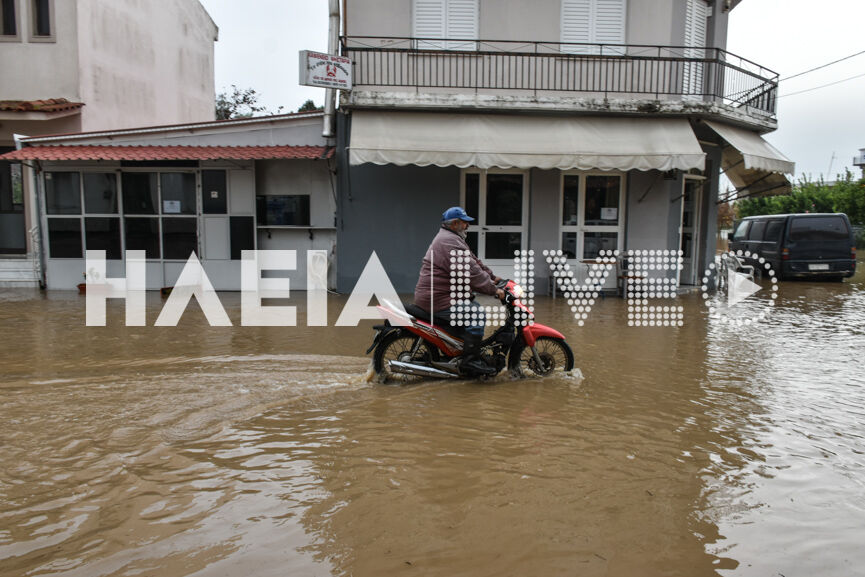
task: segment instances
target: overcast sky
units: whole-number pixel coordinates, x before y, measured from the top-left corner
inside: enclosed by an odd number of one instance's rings
[[[865,143],[865,76],[802,94],[791,94],[865,73],[865,54],[787,81],[783,78],[865,50],[865,2],[858,0],[743,0],[731,13],[728,37],[729,51],[779,73],[782,79],[778,109],[778,130],[765,138],[797,164],[797,179],[805,174],[814,179],[829,173],[831,180],[848,166],[858,177],[860,172],[852,166],[852,158]],[[298,51],[305,49],[325,52],[327,45],[327,0],[273,0],[200,0],[220,29],[216,50],[216,86],[218,92],[235,84],[241,88],[253,88],[260,94],[260,101],[272,111],[284,105],[284,112],[295,111],[307,98],[323,105],[324,89],[298,86]],[[551,31],[551,39],[558,36],[557,31]]]

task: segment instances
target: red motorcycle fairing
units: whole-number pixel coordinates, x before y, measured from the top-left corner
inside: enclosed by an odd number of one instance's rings
[[[564,340],[565,338],[561,333],[550,327],[537,323],[533,323],[522,328],[522,336],[527,346],[533,347],[538,337],[545,336],[556,338]]]
[[[382,317],[388,320],[393,324],[397,324],[407,330],[427,340],[438,348],[448,356],[456,356],[462,354],[462,341],[459,339],[450,335],[446,332],[424,321],[415,318],[407,313],[401,313],[379,305],[377,308],[382,312]]]

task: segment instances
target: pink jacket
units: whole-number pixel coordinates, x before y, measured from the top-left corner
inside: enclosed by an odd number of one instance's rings
[[[494,273],[480,261],[478,257],[471,252],[465,240],[453,231],[442,227],[434,238],[423,260],[414,295],[414,304],[429,312],[431,299],[434,313],[451,308],[451,250],[465,251],[470,255],[469,264],[469,277],[472,290],[493,296],[497,291],[493,281]]]

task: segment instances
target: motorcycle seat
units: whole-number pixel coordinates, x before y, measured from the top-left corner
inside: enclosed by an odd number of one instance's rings
[[[451,326],[450,320],[450,312],[446,310],[435,313],[433,323],[437,328],[441,328],[451,335],[461,339],[464,333],[464,329],[458,326]],[[430,316],[428,312],[413,303],[403,302],[404,309],[409,314],[419,320],[430,323]]]

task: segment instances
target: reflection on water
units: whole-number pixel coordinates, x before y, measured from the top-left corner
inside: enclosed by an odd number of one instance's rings
[[[865,284],[861,275],[843,283],[782,283],[780,299],[767,320],[747,326],[709,321],[701,294],[682,295],[686,324],[679,328],[628,328],[626,303],[618,298],[599,299],[584,327],[576,326],[563,300],[538,299],[537,317],[566,333],[584,378],[474,382],[431,382],[405,388],[367,383],[369,328],[208,327],[194,304],[177,328],[122,327],[123,303],[109,302],[109,327],[84,327],[84,298],[72,294],[8,292],[0,295],[0,328],[3,364],[0,460],[0,575],[235,575],[386,575],[412,570],[424,575],[853,575],[862,572],[861,529],[865,504],[865,383],[858,358],[865,349]],[[239,297],[221,295],[230,316],[239,325]],[[148,323],[154,323],[162,300],[150,294]],[[756,297],[737,309],[745,316],[765,305]],[[346,298],[330,300],[331,326]]]

